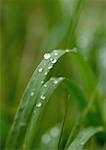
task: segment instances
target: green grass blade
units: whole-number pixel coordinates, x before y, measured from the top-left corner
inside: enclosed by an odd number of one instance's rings
[[[66,53],[68,52],[66,51],[58,50],[60,51],[55,51],[49,54],[44,55],[45,57],[41,63],[40,63],[35,71],[32,76],[31,80],[30,80],[22,97],[21,102],[18,109],[12,128],[7,145],[8,148],[17,148],[21,147],[22,142],[24,138],[30,116],[32,112],[33,108],[36,103],[36,98],[43,83],[46,77],[46,76],[50,70],[58,60],[58,59]],[[71,51],[70,49],[70,52],[74,52],[73,50]]]
[[[97,85],[98,84],[97,81],[96,77],[95,77],[93,72],[92,71],[92,70],[89,65],[88,61],[86,61],[86,57],[85,59],[80,53],[77,53],[77,57],[76,54],[70,56],[68,56],[76,62],[78,70],[79,70],[78,72],[80,73],[82,84],[83,82],[83,87],[84,91],[87,91],[85,92],[84,92],[87,99],[89,100],[91,97],[93,93],[92,93],[95,89],[95,88]],[[98,89],[98,92],[96,96],[97,96],[95,100],[95,104],[96,108],[100,121],[102,124],[103,125],[105,126],[103,116],[103,112],[101,102],[101,97]]]
[[[74,9],[73,14],[71,18],[69,27],[68,31],[67,31],[66,39],[65,47],[69,47],[68,48],[70,47],[70,44],[72,48],[74,46],[72,45],[74,42],[73,41],[74,39],[73,38],[75,33],[76,27],[78,23],[79,19],[83,6],[83,5],[85,1],[86,0],[76,0],[76,4]],[[67,35],[71,35],[69,36],[67,36]]]
[[[84,129],[81,131],[79,133],[75,139],[70,145],[67,150],[82,150],[84,146],[91,137],[95,134],[104,130],[102,129],[104,128],[100,127],[97,128],[91,127]]]
[[[22,98],[21,102],[19,106],[18,111],[16,115],[10,135],[7,145],[8,148],[17,148],[21,147],[23,142],[28,124],[29,121],[33,110],[33,108],[36,103],[37,97],[44,81],[46,78],[46,76],[48,73],[53,67],[53,66],[64,54],[72,52],[71,53],[71,59],[74,59],[83,77],[85,76],[84,80],[85,84],[85,88],[87,85],[87,89],[89,87],[89,83],[86,79],[86,74],[88,78],[88,80],[91,80],[92,76],[94,77],[92,72],[88,64],[84,59],[79,53],[74,53],[76,52],[74,48],[73,50],[68,50],[64,51],[62,50],[58,50],[54,51],[48,55],[48,54],[45,55],[47,59],[48,56],[50,56],[49,60],[44,58],[43,60],[37,68],[32,76],[31,80],[30,80]],[[95,84],[95,80],[93,80],[92,87],[92,89],[94,85],[93,84]],[[67,84],[66,86],[68,86],[67,81],[63,83],[66,84]],[[78,92],[77,90],[76,92]]]
[[[51,78],[47,83],[42,86],[41,91],[37,99],[38,99],[36,106],[35,106],[31,120],[31,122],[28,129],[27,128],[27,133],[25,139],[24,146],[23,144],[25,150],[26,149],[31,149],[33,147],[33,143],[37,144],[37,140],[35,140],[36,138],[37,132],[39,132],[39,129],[38,128],[40,119],[39,119],[42,112],[49,99],[49,97],[53,94],[56,89],[60,84],[60,83],[67,88],[67,90],[75,96],[76,96],[78,103],[82,108],[82,103],[85,104],[86,100],[84,98],[82,93],[81,92],[80,88],[77,87],[74,83],[69,80],[65,78],[60,77],[62,78],[60,78]]]

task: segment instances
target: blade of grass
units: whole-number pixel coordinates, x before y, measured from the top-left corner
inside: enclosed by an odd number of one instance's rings
[[[65,42],[64,48],[68,47],[72,44],[73,36],[74,36],[76,27],[78,23],[79,17],[80,16],[83,5],[83,4],[85,0],[75,0],[74,5],[72,3],[74,2],[71,2],[71,6],[72,4],[74,8],[73,9],[71,13],[71,15],[66,16],[65,14],[64,16],[50,31],[47,35],[43,42],[42,41],[42,45],[41,49],[44,49],[46,52],[46,49],[50,49],[50,51],[53,49],[58,48],[59,44],[65,39],[64,44]],[[66,3],[68,3],[67,1]],[[69,4],[70,6],[70,3]]]
[[[92,91],[94,91],[97,84],[97,80],[94,75],[91,68],[90,68],[89,64],[86,60],[86,58],[85,58],[79,53],[77,53],[77,57],[78,56],[77,58],[75,55],[71,55],[71,59],[73,59],[76,63],[78,66],[79,72],[81,76],[84,87],[84,91],[86,91],[85,93],[88,100],[90,99],[92,95]],[[98,89],[98,91],[95,103],[96,108],[98,115],[100,119],[100,123],[101,121],[103,126],[104,125],[105,127],[103,116],[103,112],[101,102],[101,97],[99,91]]]
[[[88,63],[84,60],[84,58],[79,55],[79,53],[76,54],[75,51],[75,49],[71,50],[67,50],[65,51],[59,50],[59,51],[57,50],[49,54],[50,57],[51,55],[51,58],[46,60],[46,59],[43,60],[37,68],[34,73],[24,93],[16,115],[10,135],[7,145],[8,148],[17,148],[21,147],[25,134],[30,118],[33,108],[36,103],[36,99],[40,89],[42,86],[42,82],[44,82],[46,75],[57,61],[62,56],[68,52],[71,52],[71,55],[74,56],[76,62],[81,73],[83,72],[83,76],[89,74],[89,72],[93,72],[90,69],[89,65],[84,65]],[[87,77],[91,79],[91,76],[87,76]],[[83,67],[82,64],[82,63],[84,63]],[[67,87],[68,85],[66,81]],[[48,56],[48,55],[47,53],[46,56]],[[78,61],[77,58],[78,56]],[[73,59],[73,57],[71,58]],[[35,88],[36,86],[36,90]]]
[[[92,127],[88,127],[90,128],[86,128],[80,131],[76,138],[74,140],[70,145],[67,150],[82,150],[84,146],[91,137],[95,134],[99,132],[102,132],[103,130],[103,128],[101,127],[96,128]]]
[[[69,47],[68,48],[71,46],[72,48],[73,39],[75,32],[76,27],[78,23],[79,18],[82,10],[83,5],[85,1],[86,0],[77,0],[76,5],[74,9],[73,15],[72,16],[70,22],[69,28],[67,32],[66,37],[65,47]]]
[[[83,125],[88,113],[93,105],[95,98],[97,94],[97,87],[96,87],[92,95],[92,96],[87,105],[84,109],[78,120],[76,121],[72,129],[71,134],[70,134],[66,144],[65,147],[66,150],[67,148],[70,144],[74,137],[75,137],[79,130],[82,130],[80,129],[84,126]]]
[[[62,125],[61,129],[60,136],[58,144],[58,149],[61,149],[62,137],[64,131],[66,118],[68,110],[69,102],[71,95],[69,94],[67,98],[67,103],[65,100],[65,110],[63,118]]]
[[[44,108],[44,107],[48,102],[49,98],[60,84],[60,83],[64,86],[66,87],[69,92],[74,94],[74,95],[77,99],[80,106],[82,107],[82,100],[85,105],[86,100],[84,99],[83,94],[82,94],[80,89],[72,82],[69,80],[65,78],[61,78],[63,77],[59,78],[52,78],[46,83],[46,87],[45,89],[45,84],[42,86],[41,91],[37,99],[38,99],[38,101],[34,108],[32,117],[28,128],[27,131],[25,138],[24,145],[23,143],[24,149],[28,148],[26,149],[31,149],[33,147],[33,143],[35,143],[38,141],[35,141],[37,133],[39,132],[38,128],[40,121],[40,119],[39,119],[42,112]],[[81,104],[80,102],[81,100]]]
[[[9,139],[7,143],[7,147],[10,148],[17,148],[21,147],[22,142],[24,138],[30,116],[32,112],[33,106],[34,106],[36,102],[36,98],[42,85],[42,84],[46,78],[46,76],[50,70],[61,56],[68,52],[66,51],[58,50],[60,51],[55,51],[49,54],[45,54],[44,57],[45,57],[41,63],[39,64],[37,68],[33,74],[31,79],[28,84],[22,97],[21,102],[18,109],[10,134]],[[75,52],[74,50],[70,50],[70,52]]]

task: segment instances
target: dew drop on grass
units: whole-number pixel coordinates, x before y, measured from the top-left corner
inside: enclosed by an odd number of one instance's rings
[[[52,81],[56,80],[52,77],[49,79]]]
[[[40,99],[41,98],[43,101],[46,97],[43,95],[41,95]]]
[[[41,83],[42,84],[45,82],[42,80]]]
[[[54,53],[58,52],[58,50],[54,50]]]
[[[51,141],[51,136],[48,134],[44,134],[41,139],[42,143],[47,144]]]
[[[37,71],[42,72],[43,70],[43,68],[39,68],[39,70]]]
[[[54,59],[51,57],[50,60],[51,61]]]
[[[51,56],[49,53],[45,53],[44,55],[44,59],[48,60]]]
[[[57,59],[54,59],[51,61],[53,65],[54,64],[57,62]]]
[[[60,77],[59,79],[60,81],[63,80],[63,77]]]
[[[70,50],[68,49],[66,49],[66,52],[70,52]]]
[[[55,79],[54,84],[57,84],[59,82],[56,80]]]
[[[45,89],[47,86],[45,83],[44,85]]]
[[[51,65],[47,67],[49,68],[47,69],[52,69],[52,65]]]
[[[40,102],[36,104],[36,107],[39,107],[37,108],[41,107],[42,103]]]
[[[47,72],[45,72],[44,75],[47,75]]]
[[[82,142],[79,144],[82,146],[85,144]]]
[[[56,52],[53,54],[56,56],[59,54]]]
[[[34,92],[32,92],[31,91],[30,96],[34,96]]]

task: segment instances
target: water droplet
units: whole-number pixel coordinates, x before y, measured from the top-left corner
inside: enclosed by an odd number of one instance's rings
[[[53,54],[56,56],[59,54],[56,52]]]
[[[40,102],[36,104],[36,107],[39,107],[37,108],[41,107],[42,103]]]
[[[52,69],[53,66],[51,65],[47,67],[49,68],[47,69]]]
[[[52,81],[56,80],[52,77],[49,79]]]
[[[51,57],[50,60],[51,61],[54,59]]]
[[[47,87],[46,83],[45,85],[44,83],[44,87]]]
[[[30,96],[34,96],[34,92],[32,92],[31,91]]]
[[[47,60],[52,56],[48,53],[46,53],[45,55],[44,53],[44,58]]]
[[[41,95],[40,99],[41,98],[43,101],[46,97],[43,95]]]
[[[63,80],[63,77],[60,77],[59,79],[60,81]]]
[[[50,130],[50,135],[53,137],[57,137],[58,136],[60,131],[59,130],[57,127],[55,127]]]
[[[70,52],[70,50],[68,49],[66,49],[66,52]]]
[[[79,144],[82,146],[85,144],[82,142]]]
[[[57,59],[53,59],[52,62],[52,64],[55,64],[57,61]]]
[[[42,80],[41,83],[42,84],[45,82]]]
[[[58,50],[54,50],[54,53],[58,52]]]
[[[39,70],[37,71],[42,72],[43,70],[43,68],[39,68]]]
[[[57,84],[59,82],[56,80],[55,79],[54,84]]]
[[[44,134],[41,139],[42,143],[47,144],[50,142],[51,138],[52,137],[48,134]]]
[[[48,72],[45,72],[44,75],[47,75]]]

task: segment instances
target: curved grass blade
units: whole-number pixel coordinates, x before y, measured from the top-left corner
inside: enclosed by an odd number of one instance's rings
[[[85,57],[84,57],[79,53],[78,52],[76,57],[76,54],[69,56],[71,59],[75,61],[81,77],[84,87],[84,90],[86,90],[87,96],[91,96],[92,92],[92,90],[93,88],[94,89],[97,84],[97,82],[93,72],[89,65],[89,64]],[[92,89],[90,88],[92,87]]]
[[[85,98],[84,98],[82,93],[80,89],[80,88],[77,87],[74,83],[67,79],[62,77],[58,78],[52,78],[46,83],[42,86],[41,91],[38,97],[37,98],[38,101],[37,102],[34,108],[33,114],[28,128],[27,131],[25,138],[24,146],[23,144],[24,149],[31,149],[33,147],[33,143],[37,144],[37,140],[34,139],[36,139],[36,135],[38,135],[37,133],[39,132],[39,128],[38,127],[40,122],[40,118],[39,120],[41,114],[43,110],[45,105],[47,104],[50,97],[54,92],[59,85],[61,84],[72,94],[76,97],[80,106],[82,107],[82,103],[85,104],[86,102]],[[84,108],[84,105],[83,106]]]
[[[84,146],[91,137],[95,134],[99,132],[102,132],[103,130],[103,128],[101,127],[93,128],[95,127],[88,127],[90,128],[86,128],[79,132],[79,133],[75,139],[70,145],[67,150],[82,150]]]
[[[87,105],[84,109],[80,116],[80,117],[75,123],[68,138],[67,142],[65,146],[65,149],[67,149],[67,148],[78,133],[81,128],[83,127],[84,123],[85,119],[86,120],[88,112],[89,112],[93,105],[94,99],[95,101],[95,97],[97,94],[97,90],[98,86],[97,86],[94,91],[92,96],[87,104]]]
[[[12,128],[9,138],[8,142],[7,143],[7,148],[9,148],[13,149],[21,147],[25,134],[30,116],[32,112],[34,106],[36,102],[36,98],[43,83],[46,77],[46,76],[50,70],[58,60],[58,59],[66,53],[67,53],[67,51],[59,50],[60,51],[56,50],[51,53],[48,53],[44,55],[44,57],[43,61],[39,64],[37,68],[33,74],[31,79],[28,84],[22,97],[21,102],[18,109]],[[70,50],[69,52],[75,52],[74,50]]]
[[[83,72],[83,76],[90,73],[89,72],[89,71],[92,72],[90,69],[89,64],[87,69],[86,66],[88,65],[82,65],[82,63],[87,63],[84,59],[79,53],[74,53],[77,51],[74,49],[72,50],[65,50],[67,51],[60,50],[56,50],[49,54],[44,55],[45,57],[44,59],[37,68],[32,76],[31,80],[30,80],[26,89],[21,100],[21,102],[18,109],[12,128],[9,139],[7,144],[7,148],[17,148],[21,147],[24,139],[25,135],[29,120],[30,120],[31,114],[33,110],[33,108],[36,103],[36,99],[39,93],[40,88],[42,87],[42,83],[43,83],[45,79],[47,74],[53,66],[62,56],[68,52],[69,54],[71,51],[72,59],[74,58],[76,59],[74,59],[77,64],[78,68],[79,68],[80,72]],[[92,78],[88,76],[86,77],[89,77],[88,80]],[[76,58],[77,56],[78,58],[78,59]]]
[[[96,78],[93,73],[92,70],[89,65],[85,58],[79,53],[77,53],[77,58],[75,53],[74,56],[72,53],[71,58],[72,59],[76,62],[76,63],[78,67],[77,67],[79,71],[83,84],[84,88],[84,91],[87,91],[83,93],[85,93],[88,100],[91,98],[93,93],[91,93],[95,90],[95,86],[96,87],[98,83]],[[103,111],[101,103],[101,97],[99,91],[100,90],[98,90],[95,100],[95,105],[97,112],[98,115],[101,123],[103,124],[101,125],[104,125],[105,128],[105,125],[103,115]]]

